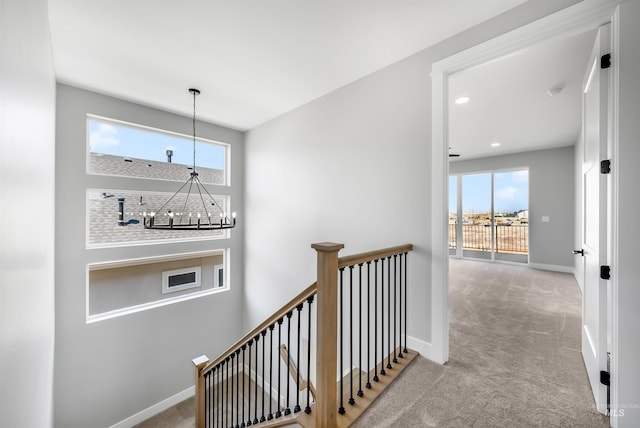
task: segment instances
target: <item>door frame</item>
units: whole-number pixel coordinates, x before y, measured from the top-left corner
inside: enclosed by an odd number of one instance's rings
[[[432,156],[431,160],[432,174],[432,215],[431,222],[432,242],[431,307],[432,311],[431,324],[431,359],[442,364],[449,360],[448,235],[448,179],[449,175],[448,152],[448,77],[453,74],[473,69],[487,63],[518,52],[540,43],[571,36],[597,28],[605,23],[611,23],[613,69],[611,74],[609,103],[610,129],[609,154],[614,166],[618,149],[618,108],[619,97],[617,57],[619,34],[618,5],[622,0],[586,0],[437,62],[432,65]],[[617,401],[617,312],[617,281],[614,274],[611,281],[613,300],[610,305],[613,310],[611,331],[612,343],[611,374],[611,397],[612,409]],[[612,186],[611,191],[609,239],[613,243],[617,242],[617,170],[613,168],[611,180]],[[615,268],[617,259],[616,246],[610,244],[610,265]],[[617,418],[613,417],[612,426],[617,426]]]

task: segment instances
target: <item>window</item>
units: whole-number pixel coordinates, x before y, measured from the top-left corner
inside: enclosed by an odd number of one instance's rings
[[[160,130],[97,117],[88,116],[88,153],[87,172],[91,174],[119,176],[178,181],[185,181],[193,167],[193,138],[187,136]],[[223,185],[227,183],[226,171],[227,145],[209,140],[198,138],[196,142],[196,166],[201,183]]]
[[[92,182],[100,187],[86,188],[87,218],[87,248],[109,247],[144,243],[228,238],[229,230],[149,230],[143,228],[143,218],[152,212],[161,217],[177,212],[187,220],[216,221],[220,216],[220,209],[229,215],[231,211],[229,169],[230,147],[226,144],[200,138],[196,139],[196,170],[201,183],[206,184],[218,207],[210,208],[200,203],[193,195],[187,200],[188,188],[181,187],[190,176],[194,161],[193,137],[101,117],[87,115],[87,173],[93,176]],[[182,199],[176,197],[173,210],[168,207],[162,213],[157,211],[179,188]]]
[[[225,269],[229,261],[229,249],[187,254],[179,254],[109,262],[89,263],[87,270],[87,322],[92,323],[209,295],[228,290],[227,282],[223,281]]]

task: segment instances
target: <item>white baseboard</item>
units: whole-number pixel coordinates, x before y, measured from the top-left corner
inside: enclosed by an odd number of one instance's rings
[[[195,386],[192,386],[177,394],[151,406],[111,426],[110,428],[129,428],[144,421],[169,408],[195,395]]]
[[[415,338],[411,336],[407,336],[407,347],[416,351],[422,356],[428,359],[432,359],[432,345],[425,341]]]
[[[532,263],[528,263],[528,267],[535,269],[551,271],[558,272],[574,274],[575,276],[575,270],[573,266],[566,266],[546,264]]]

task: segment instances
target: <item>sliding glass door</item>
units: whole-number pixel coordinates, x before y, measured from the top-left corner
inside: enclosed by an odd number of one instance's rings
[[[528,263],[528,170],[516,170],[451,176],[449,182],[450,189],[449,198],[449,254],[461,257],[490,260],[498,260]]]

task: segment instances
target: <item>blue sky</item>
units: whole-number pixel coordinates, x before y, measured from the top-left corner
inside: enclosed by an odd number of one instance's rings
[[[172,162],[180,164],[193,165],[193,139],[179,137],[166,134],[120,126],[91,119],[89,123],[90,138],[89,136],[90,152],[99,153],[151,160],[163,162],[167,160],[166,152],[167,148],[173,150]],[[196,166],[219,169],[224,169],[224,147],[196,141]]]
[[[496,213],[511,212],[528,209],[528,170],[515,171],[494,173],[494,209]],[[463,213],[489,213],[491,208],[491,173],[462,176],[462,185]],[[449,212],[455,213],[456,209],[457,176],[449,176]]]

